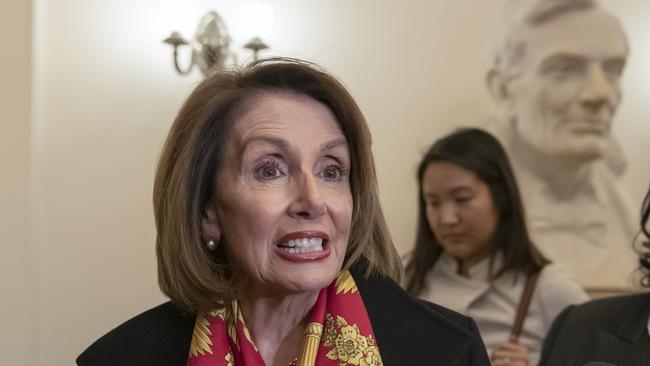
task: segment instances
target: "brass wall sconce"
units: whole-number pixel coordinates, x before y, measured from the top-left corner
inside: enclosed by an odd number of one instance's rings
[[[183,76],[190,73],[194,65],[198,66],[204,75],[214,68],[221,68],[229,60],[237,64],[236,55],[230,49],[231,39],[224,21],[216,12],[210,11],[201,18],[193,39],[188,41],[175,31],[162,42],[173,46],[173,60],[176,71]],[[189,66],[184,71],[180,66],[178,60],[178,48],[189,44],[193,47]],[[260,51],[270,47],[258,37],[255,37],[243,46],[253,52],[253,59],[257,60]]]

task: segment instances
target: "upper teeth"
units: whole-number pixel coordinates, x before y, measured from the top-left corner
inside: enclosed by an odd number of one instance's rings
[[[322,246],[323,240],[322,238],[299,238],[290,240],[281,246],[281,248],[289,253],[306,253],[318,251],[322,251],[323,250]]]
[[[301,238],[297,239],[293,239],[288,241],[288,242],[284,245],[289,247],[304,248],[311,247],[322,246],[322,243],[323,239],[321,238]]]

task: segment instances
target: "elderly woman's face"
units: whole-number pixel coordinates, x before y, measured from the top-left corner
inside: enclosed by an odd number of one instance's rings
[[[315,291],[327,286],[340,270],[346,252],[351,222],[353,201],[350,187],[349,174],[351,164],[348,144],[334,116],[326,106],[305,95],[282,92],[268,92],[250,101],[248,110],[236,121],[224,147],[222,167],[217,175],[217,188],[213,204],[208,210],[203,224],[204,236],[224,238],[236,280],[244,287],[265,292],[290,291]]]

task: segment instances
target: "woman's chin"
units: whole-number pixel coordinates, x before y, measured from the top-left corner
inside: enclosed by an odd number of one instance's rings
[[[324,288],[329,286],[336,277],[338,271],[319,271],[316,270],[312,271],[300,271],[292,275],[290,280],[287,281],[287,289],[296,292],[310,292],[319,291]]]
[[[339,271],[337,268],[308,268],[295,268],[291,271],[287,271],[280,276],[278,276],[274,284],[268,284],[277,289],[278,293],[294,294],[302,292],[317,292],[324,288],[329,286],[336,277]]]
[[[274,263],[277,265],[275,275],[278,285],[292,292],[299,292],[303,291],[307,292],[318,291],[330,285],[338,274],[342,265],[334,254],[328,251],[328,255],[318,260],[308,260],[302,261],[290,260],[280,257],[281,261]]]

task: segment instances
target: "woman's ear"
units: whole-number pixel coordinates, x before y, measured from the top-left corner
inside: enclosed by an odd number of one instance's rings
[[[213,204],[207,206],[204,210],[202,219],[201,224],[202,234],[204,241],[213,240],[218,243],[221,238],[221,233],[220,226],[218,222],[215,205]]]

